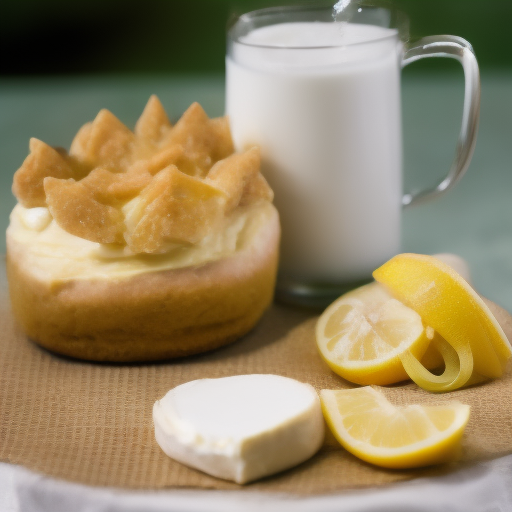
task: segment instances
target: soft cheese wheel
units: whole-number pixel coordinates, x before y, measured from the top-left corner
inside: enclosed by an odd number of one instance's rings
[[[312,386],[285,377],[274,375],[255,374],[212,379],[200,379],[183,384],[171,390],[154,404],[153,413],[156,441],[167,455],[180,462],[216,477],[234,481],[243,484],[285,470],[306,460],[316,453],[322,444],[324,436],[324,422],[318,395]]]

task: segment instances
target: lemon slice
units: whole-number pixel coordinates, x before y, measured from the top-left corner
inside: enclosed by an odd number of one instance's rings
[[[456,389],[478,378],[496,378],[502,375],[512,350],[504,332],[485,303],[466,281],[450,267],[432,256],[413,254],[402,254],[394,257],[374,272],[375,279],[385,285],[394,296],[419,314],[425,323],[439,333],[453,349],[450,354],[447,349],[444,354],[446,369],[442,376],[436,376],[427,371],[418,360],[418,356],[410,351],[402,353],[401,359],[405,369],[411,378],[420,386],[431,391],[446,391]]]
[[[345,294],[329,306],[318,320],[316,328],[316,339],[321,356],[335,373],[352,382],[365,385],[370,384],[384,385],[409,379],[400,360],[400,355],[405,352],[412,353],[414,357],[421,358],[430,341],[419,315],[394,298],[384,287],[377,283],[371,283]]]
[[[395,407],[378,391],[370,387],[363,387],[349,390],[322,390],[320,394],[324,416],[330,429],[343,447],[354,455],[373,464],[389,468],[413,468],[445,462],[457,458],[460,450],[460,441],[469,418],[470,406],[455,402],[450,402],[443,405],[434,406],[414,404],[403,407]]]

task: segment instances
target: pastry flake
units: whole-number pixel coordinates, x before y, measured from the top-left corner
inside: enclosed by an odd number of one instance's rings
[[[43,183],[44,178],[48,176],[64,179],[72,178],[76,178],[78,173],[72,166],[69,160],[64,157],[59,151],[49,146],[36,138],[31,138],[29,145],[30,153],[25,160],[14,176],[12,189],[13,193],[24,207],[31,208],[35,207],[46,206],[46,201]]]
[[[224,159],[217,162],[210,170],[205,180],[225,192],[227,196],[226,209],[229,213],[239,204],[245,189],[259,172],[260,166],[260,153],[258,148],[255,147],[243,153],[239,154],[234,154]]]
[[[68,180],[46,177],[44,181],[44,189],[49,210],[55,221],[66,231],[78,237],[92,241],[105,244],[122,243],[124,227],[123,217],[120,211],[112,206],[99,202],[95,197],[94,191],[90,190],[83,184],[72,179]]]
[[[135,135],[120,121],[108,110],[102,109],[98,114],[88,130],[88,133],[84,134],[84,142],[82,145],[82,152],[74,156],[92,167],[99,166],[103,166],[117,172],[125,168],[130,158],[132,152],[135,139]]]
[[[166,251],[170,244],[196,244],[215,230],[221,229],[222,219],[238,208],[244,208],[258,201],[272,201],[273,193],[260,172],[260,156],[258,148],[235,154],[227,117],[210,119],[198,103],[192,104],[173,127],[162,105],[156,96],[151,96],[133,132],[107,110],[101,110],[94,120],[81,128],[73,140],[69,153],[59,148],[53,148],[36,139],[31,139],[29,155],[14,176],[13,191],[19,202],[27,208],[47,207],[56,223],[64,230],[76,236],[99,243],[126,246],[128,254],[159,254]]]
[[[225,198],[223,192],[198,179],[187,175],[178,170],[176,166],[171,165],[158,173],[137,199],[133,207],[128,206],[126,218],[127,231],[125,235],[128,246],[133,253],[157,253],[162,251],[168,242],[188,244],[198,243],[207,233],[219,223],[223,212]]]
[[[272,202],[275,194],[262,174],[258,171],[248,182],[245,187],[242,195],[240,199],[239,206],[245,206],[260,200]]]
[[[80,182],[93,192],[96,198],[106,204],[117,205],[131,199],[139,194],[148,185],[153,176],[143,167],[133,167],[124,173],[115,173],[104,168],[98,167]]]
[[[142,114],[136,123],[134,131],[136,136],[148,140],[156,145],[171,128],[171,124],[163,106],[156,95],[152,95],[145,107]]]
[[[206,113],[198,103],[193,103],[186,111],[170,132],[164,142],[165,146],[181,145],[187,155],[190,164],[192,164],[187,173],[192,175],[204,177],[213,164],[220,160],[229,156],[234,152],[234,148],[227,118],[209,119]]]

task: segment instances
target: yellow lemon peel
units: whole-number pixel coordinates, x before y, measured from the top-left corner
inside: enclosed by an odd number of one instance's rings
[[[438,347],[445,362],[445,371],[441,376],[437,376],[428,371],[415,354],[410,351],[404,351],[400,356],[405,371],[419,386],[431,391],[448,391],[489,378],[501,377],[512,352],[509,342],[502,329],[485,303],[466,281],[449,266],[432,256],[413,254],[400,254],[387,262],[373,273],[374,278],[388,289],[392,295],[419,314],[425,324],[433,328],[447,343],[438,343]]]

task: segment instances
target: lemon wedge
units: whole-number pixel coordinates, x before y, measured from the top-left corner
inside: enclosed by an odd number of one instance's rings
[[[409,378],[401,362],[400,355],[405,352],[416,358],[421,358],[428,346],[433,333],[426,330],[419,315],[414,311],[397,300],[379,283],[371,283],[343,295],[328,307],[318,320],[316,327],[316,338],[319,351],[322,357],[334,372],[352,382],[364,385],[369,384],[384,385],[401,381]]]
[[[498,378],[503,374],[506,364],[512,353],[510,344],[504,332],[485,303],[464,279],[448,265],[431,256],[415,254],[399,254],[373,272],[374,278],[385,286],[395,298],[414,310],[420,315],[424,323],[434,329],[447,343],[439,345],[445,364],[445,372],[441,375],[437,376],[428,371],[413,352],[407,349],[400,356],[403,365],[410,378],[420,386],[431,391],[449,391],[485,378]]]
[[[330,429],[343,447],[354,455],[367,462],[387,468],[410,468],[436,464],[456,459],[460,451],[460,441],[469,418],[470,406],[455,402],[435,406],[414,404],[396,408],[378,391],[369,386],[346,390],[322,390],[320,395],[324,416]]]

